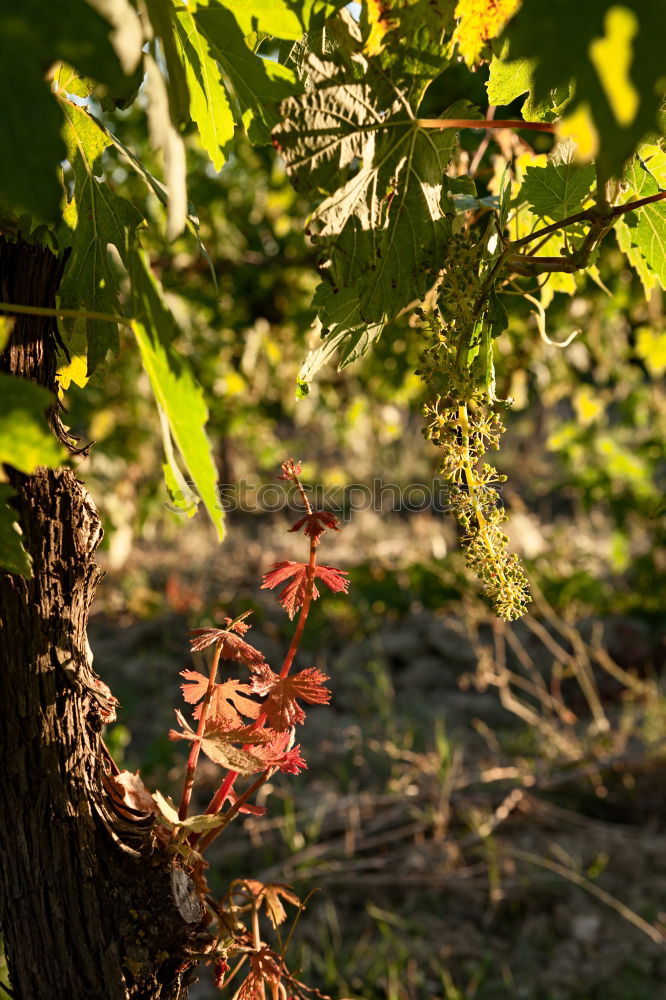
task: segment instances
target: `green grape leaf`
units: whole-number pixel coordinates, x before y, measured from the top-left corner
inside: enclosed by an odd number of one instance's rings
[[[32,566],[32,560],[21,541],[21,534],[17,519],[17,513],[7,502],[16,494],[10,484],[0,482],[0,565],[5,571],[28,578],[33,577]]]
[[[368,325],[361,319],[359,298],[353,289],[347,288],[335,293],[328,284],[322,283],[317,287],[313,300],[313,306],[317,308],[320,316],[325,318],[327,325],[322,331],[323,343],[308,353],[297,376],[298,394],[302,397],[308,394],[310,382],[322,367],[338,354],[338,371],[343,369],[367,353],[384,329],[384,323]]]
[[[645,271],[638,262],[631,261],[636,268],[644,284],[650,273],[656,276],[662,287],[666,289],[666,201],[657,201],[623,216],[621,220],[626,228],[618,230],[618,239],[629,237],[631,243],[649,270]],[[657,146],[646,146],[639,149],[640,159],[636,157],[632,160],[625,174],[625,180],[629,186],[624,196],[624,201],[629,202],[655,194],[666,187],[666,154]]]
[[[167,419],[171,436],[216,529],[220,540],[224,534],[223,512],[218,503],[216,488],[217,476],[210,445],[204,430],[208,414],[202,390],[194,378],[185,359],[177,354],[172,342],[176,332],[176,324],[148,264],[145,254],[136,249],[131,252],[129,261],[134,315],[132,327],[140,350],[143,366],[148,376],[155,399]]]
[[[55,63],[62,60],[119,93],[126,85],[127,78],[111,41],[112,25],[84,0],[63,0],[59,3],[45,4],[40,0],[22,0],[21,4],[4,4],[0,10],[0,89],[6,97],[0,122],[0,198],[15,209],[15,215],[25,211],[41,221],[51,223],[58,219],[62,192],[57,169],[66,156],[65,145],[61,136],[62,114],[52,94],[44,73]]]
[[[224,149],[234,135],[234,118],[218,66],[209,53],[207,42],[200,33],[190,9],[185,8],[177,12],[176,27],[179,49],[185,66],[190,95],[190,113],[193,121],[197,124],[202,145],[209,156],[216,170],[220,170],[225,161]]]
[[[300,88],[294,72],[281,64],[258,56],[250,49],[232,13],[220,4],[213,1],[208,4],[198,4],[194,10],[194,19],[198,30],[208,43],[210,56],[218,62],[232,85],[240,110],[242,121],[250,139],[255,144],[268,144],[271,140],[270,131],[279,119],[277,108],[280,101]]]
[[[306,33],[322,26],[327,19],[345,4],[346,0],[338,0],[331,2],[324,0],[302,0],[298,3],[294,3],[290,0],[263,0],[251,4],[244,0],[224,0],[223,6],[233,14],[243,35],[247,36],[253,33],[263,33],[287,40],[298,40]]]
[[[446,36],[453,24],[456,5],[455,0],[411,0],[407,3],[371,3],[365,6],[361,21],[365,41],[363,48],[366,54],[376,57],[377,64],[390,73],[394,72],[402,78],[422,79],[428,82],[443,72],[448,62]]]
[[[383,71],[359,53],[351,55],[351,67],[345,51],[337,62],[334,55],[310,53],[305,64],[310,82],[304,94],[290,98],[281,105],[282,121],[274,131],[274,140],[294,186],[308,196],[321,198],[322,191],[328,194],[312,214],[310,228],[324,252],[323,266],[332,291],[320,316],[323,327],[343,321],[328,310],[342,291],[348,329],[358,334],[358,325],[374,326],[386,323],[411,301],[424,295],[442,266],[451,224],[445,215],[455,211],[444,186],[446,168],[455,148],[454,130],[432,131],[420,126],[407,94],[397,89]]]
[[[569,157],[565,156],[552,159],[545,167],[537,166],[527,166],[521,192],[528,203],[532,212],[540,218],[555,221],[560,221],[580,211],[583,203],[587,198],[595,180],[595,170],[592,164],[580,166],[573,163]]]
[[[50,431],[44,412],[54,401],[52,395],[44,388],[29,381],[4,373],[0,373],[0,463],[5,463],[28,475],[34,473],[39,466],[57,466],[62,460],[65,453]]]
[[[656,274],[652,271],[639,249],[632,244],[632,232],[625,221],[621,218],[615,223],[614,228],[619,248],[625,255],[641,281],[646,299],[648,300],[658,281]]]
[[[537,60],[528,58],[511,60],[508,56],[508,46],[504,43],[499,54],[493,56],[489,69],[489,76],[486,86],[489,104],[495,106],[507,106],[519,97],[526,96],[522,109],[523,118],[529,122],[551,122],[560,116],[572,93],[572,89],[570,83],[550,90],[542,100],[537,100],[533,94],[534,84],[534,72]]]
[[[525,0],[516,16],[510,21],[504,35],[508,60],[521,62],[528,59],[533,66],[530,87],[532,102],[546,103],[562,93],[574,80],[575,88],[566,109],[567,115],[587,115],[591,124],[592,145],[598,144],[596,158],[603,176],[619,176],[625,163],[645,135],[656,129],[664,95],[663,40],[666,30],[666,8],[662,0],[603,0],[559,0],[545,4],[540,0]]]
[[[63,219],[70,232],[71,249],[59,291],[61,307],[113,314],[118,312],[118,280],[114,263],[108,251],[109,244],[115,247],[123,263],[127,266],[127,243],[143,220],[141,215],[131,203],[113,193],[107,184],[99,180],[101,154],[109,144],[109,139],[89,114],[71,103],[63,101],[66,119],[65,136],[68,157],[74,172],[74,191],[63,212]],[[109,348],[117,353],[119,344],[117,324],[98,319],[85,319],[88,344],[88,376],[103,361]],[[74,320],[63,320],[60,326],[66,331],[73,329]]]

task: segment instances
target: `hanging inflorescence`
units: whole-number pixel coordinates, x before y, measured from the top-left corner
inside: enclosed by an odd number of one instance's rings
[[[508,538],[500,528],[507,516],[500,495],[501,484],[506,479],[491,464],[480,462],[487,450],[497,450],[504,427],[497,402],[493,397],[490,373],[492,366],[492,344],[489,331],[484,325],[480,272],[481,260],[478,247],[460,234],[451,238],[448,256],[449,263],[438,287],[438,306],[428,315],[422,310],[417,310],[426,342],[418,374],[438,393],[423,409],[427,422],[423,435],[440,449],[438,472],[450,482],[449,507],[462,528],[462,543],[468,565],[479,578],[496,614],[508,620],[521,617],[530,599],[525,572],[517,556],[508,551]]]

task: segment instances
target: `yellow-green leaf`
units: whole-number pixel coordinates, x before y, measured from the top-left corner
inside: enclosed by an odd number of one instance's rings
[[[177,328],[173,316],[149,267],[145,254],[135,249],[130,255],[130,270],[134,316],[132,328],[140,350],[143,366],[148,375],[156,401],[166,417],[171,435],[181,458],[215,526],[220,540],[224,536],[223,512],[218,501],[216,489],[217,476],[210,445],[204,429],[209,415],[202,391],[195,379],[186,360],[176,352],[173,342]]]

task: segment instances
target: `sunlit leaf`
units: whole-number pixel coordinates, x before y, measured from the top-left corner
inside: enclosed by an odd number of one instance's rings
[[[656,201],[622,217],[632,244],[638,251],[650,270],[658,279],[662,287],[666,289],[666,201]],[[632,201],[655,194],[666,187],[666,154],[657,146],[645,146],[640,149],[640,159],[637,157],[632,160],[625,174],[628,188],[624,196],[624,201]]]
[[[196,382],[185,359],[177,354],[172,344],[176,330],[175,321],[163,298],[143,253],[134,250],[130,258],[130,271],[132,287],[134,317],[132,328],[139,346],[143,365],[148,375],[155,399],[166,415],[174,442],[183,461],[221,539],[224,533],[223,512],[217,500],[216,487],[217,476],[210,445],[204,429],[208,415],[201,388]]]
[[[202,146],[208,154],[216,170],[220,170],[225,160],[224,150],[234,134],[234,119],[218,65],[210,55],[208,44],[199,31],[191,11],[186,8],[178,11],[176,23],[179,48],[185,65],[190,95],[190,114],[198,127]]]
[[[467,65],[471,67],[480,62],[487,51],[488,43],[499,35],[508,21],[517,12],[522,0],[458,0],[454,15],[458,22],[452,38]]]
[[[67,145],[67,154],[73,169],[75,181],[73,193],[65,207],[63,217],[69,232],[71,250],[59,290],[60,307],[111,314],[118,313],[118,271],[109,251],[109,246],[114,247],[121,261],[126,265],[128,239],[142,222],[142,216],[130,202],[114,193],[106,183],[99,179],[101,172],[100,158],[109,141],[93,119],[84,110],[65,100],[63,106],[66,118],[64,134]],[[81,320],[87,337],[87,367],[89,376],[104,359],[109,348],[117,353],[119,342],[117,323],[94,319]],[[63,330],[73,330],[75,320],[60,320]]]
[[[583,203],[587,198],[595,179],[595,171],[592,165],[579,166],[574,163],[571,157],[561,157],[543,166],[527,166],[522,189],[522,193],[534,214],[543,219],[554,221],[559,221],[581,210]]]
[[[194,18],[197,28],[208,43],[210,55],[221,65],[233,88],[240,107],[242,121],[252,142],[259,144],[270,142],[270,130],[278,120],[277,106],[282,99],[299,88],[294,72],[281,64],[258,56],[249,48],[234,16],[226,7],[213,1],[208,4],[198,4],[194,10]]]

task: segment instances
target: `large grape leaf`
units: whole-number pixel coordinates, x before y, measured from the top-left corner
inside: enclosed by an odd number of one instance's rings
[[[148,376],[157,404],[168,422],[171,435],[186,468],[215,526],[220,540],[224,535],[223,512],[218,501],[216,490],[217,476],[210,445],[204,429],[208,416],[208,412],[201,389],[194,378],[185,359],[178,354],[172,344],[176,331],[176,324],[143,253],[134,248],[129,259],[134,317],[131,325],[140,350],[143,366]]]
[[[445,70],[449,54],[446,38],[453,24],[456,0],[410,0],[404,3],[387,3],[382,0],[376,0],[364,6],[361,19],[364,40],[363,51],[369,56],[376,57],[377,64],[386,72],[399,74],[401,79],[409,78],[430,81]]]
[[[641,258],[632,260],[632,253],[628,253],[630,261],[636,269],[644,284],[649,283],[651,275],[656,275],[662,287],[666,290],[666,201],[657,201],[623,216],[618,238],[621,248],[625,249],[627,236]],[[632,160],[625,174],[625,180],[629,185],[624,197],[627,202],[650,196],[666,188],[666,154],[658,146],[644,146],[639,151],[641,156]]]
[[[67,153],[61,136],[62,116],[45,77],[49,67],[62,59],[114,91],[121,92],[128,82],[111,39],[112,25],[85,0],[63,0],[57,3],[45,3],[41,0],[23,0],[0,5],[0,91],[4,94],[3,109],[0,118],[0,197],[15,209],[15,214],[25,211],[42,221],[53,223],[58,219],[62,190],[56,171]]]
[[[361,351],[404,306],[426,294],[444,262],[444,251],[454,210],[445,188],[445,172],[456,142],[453,130],[433,131],[420,126],[413,103],[423,91],[420,81],[412,93],[399,91],[375,61],[354,50],[353,39],[340,56],[311,52],[305,63],[309,82],[304,94],[291,97],[281,105],[282,121],[274,131],[274,142],[283,157],[293,185],[314,199],[327,195],[314,211],[309,225],[314,239],[321,245],[326,282],[317,295],[320,320],[329,340],[301,373],[302,382],[313,374],[313,361],[327,358],[334,341],[346,352]]]
[[[503,61],[529,61],[533,67],[530,89],[532,100],[544,105],[575,83],[566,114],[587,113],[598,136],[597,160],[604,175],[620,175],[625,162],[632,154],[643,137],[656,127],[664,95],[663,39],[666,35],[666,6],[662,0],[623,0],[622,5],[613,0],[550,0],[524,0],[521,8],[504,33]]]
[[[63,219],[70,232],[71,251],[59,291],[61,307],[113,314],[118,312],[118,280],[115,266],[107,248],[112,244],[126,266],[128,239],[142,222],[142,216],[130,202],[114,194],[107,184],[98,179],[101,172],[100,157],[110,140],[86,111],[64,100],[66,123],[64,132],[68,157],[74,172],[74,191],[63,212]],[[106,320],[84,319],[88,344],[88,376],[92,373],[110,349],[118,352],[118,325]],[[74,320],[60,323],[65,330],[72,330]]]
[[[190,4],[196,27],[208,44],[209,55],[219,63],[231,84],[239,106],[241,119],[252,142],[258,144],[270,142],[270,130],[278,120],[277,107],[280,101],[299,88],[294,72],[285,66],[257,55],[248,47],[244,34],[230,10],[215,1],[208,3]]]
[[[337,355],[338,371],[343,369],[366,354],[384,330],[385,323],[367,324],[360,317],[360,306],[357,292],[351,287],[340,289],[336,294],[329,284],[321,283],[316,290],[312,305],[317,309],[320,316],[326,316],[327,327],[319,329],[324,342],[307,353],[297,377],[298,394],[302,397],[308,395],[310,382],[321,368]]]

